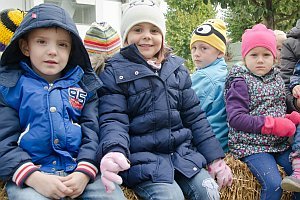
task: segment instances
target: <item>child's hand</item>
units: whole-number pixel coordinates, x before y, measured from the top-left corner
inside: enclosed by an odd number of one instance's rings
[[[300,114],[298,112],[294,111],[290,114],[286,114],[285,117],[286,118],[290,120],[296,125],[300,124]]]
[[[36,171],[29,176],[25,182],[27,185],[31,187],[44,196],[53,199],[60,199],[65,197],[68,196],[73,193],[73,190],[65,186],[63,182],[67,181],[70,177],[62,177],[54,175],[45,174],[38,171]]]
[[[265,119],[264,125],[261,130],[261,133],[264,134],[270,134],[275,135],[281,137],[287,137],[292,136],[295,134],[296,128],[295,124],[290,120],[287,118],[280,117],[276,117],[266,116]]]
[[[300,98],[300,85],[297,85],[293,88],[292,93],[295,98]]]
[[[82,194],[88,183],[90,179],[87,175],[81,172],[73,172],[66,177],[69,178],[65,181],[63,181],[64,185],[71,189],[73,191],[71,194],[67,195],[72,198],[75,198]]]
[[[232,185],[233,177],[231,170],[227,165],[223,159],[218,159],[220,160],[216,160],[208,166],[208,171],[210,175],[211,175],[213,179],[217,179],[217,183],[220,188],[221,188],[224,186],[230,186]]]
[[[107,192],[110,193],[114,191],[115,187],[114,183],[121,184],[122,184],[122,178],[118,175],[117,175],[119,171],[123,171],[129,169],[130,166],[126,158],[122,153],[116,152],[110,152],[105,155],[101,160],[100,166],[101,174],[102,174],[101,179],[103,183],[105,186]]]

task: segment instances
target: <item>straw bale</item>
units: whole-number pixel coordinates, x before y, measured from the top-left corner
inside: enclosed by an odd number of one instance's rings
[[[222,188],[220,195],[222,200],[253,200],[260,199],[260,191],[261,187],[258,182],[256,178],[254,177],[249,169],[246,164],[239,160],[234,159],[234,157],[228,154],[225,159],[225,160],[227,164],[231,169],[234,177],[233,178],[233,183],[231,187]],[[291,197],[292,193],[290,192],[284,191],[281,200],[288,200],[292,199]],[[278,167],[283,178],[285,174],[283,170],[279,165]]]
[[[139,200],[138,196],[134,193],[134,191],[130,189],[123,186],[121,186],[122,189],[125,196],[128,200]]]
[[[232,171],[234,177],[232,186],[224,188],[220,191],[221,200],[254,200],[259,199],[260,195],[260,186],[256,178],[252,174],[245,163],[244,163],[239,160],[234,159],[232,155],[227,155],[225,159],[226,163],[228,164]],[[138,196],[130,189],[122,186],[122,189],[126,198],[129,200],[139,200]],[[4,183],[0,181],[0,200],[8,200],[5,190]],[[283,195],[281,200],[290,200],[293,193],[284,191]],[[279,169],[283,177],[285,176],[284,172],[280,166]]]
[[[5,184],[1,181],[0,182],[0,199],[3,200],[8,200],[7,196],[6,195],[5,186],[4,188]]]
[[[221,200],[255,200],[260,199],[260,190],[261,188],[256,178],[252,174],[245,163],[244,163],[239,160],[234,159],[234,157],[228,154],[225,159],[226,163],[228,164],[232,171],[234,177],[232,186],[224,188],[220,191]],[[138,198],[131,189],[125,188],[127,187],[122,187],[124,193],[126,198],[130,200],[138,200]],[[290,192],[284,191],[283,195],[281,200],[290,200],[292,193]],[[285,174],[281,167],[278,166],[281,173],[284,178]]]

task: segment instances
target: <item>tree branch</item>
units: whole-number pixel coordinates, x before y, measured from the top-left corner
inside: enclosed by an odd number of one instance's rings
[[[260,7],[262,5],[256,0],[251,0],[252,3],[256,6]]]

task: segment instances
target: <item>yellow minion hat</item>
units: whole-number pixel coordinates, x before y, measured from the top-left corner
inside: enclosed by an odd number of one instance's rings
[[[0,51],[4,51],[5,48],[9,43],[15,31],[19,26],[23,19],[25,14],[23,11],[16,9],[5,9],[0,12]]]
[[[202,41],[207,43],[219,50],[225,54],[226,50],[226,26],[223,20],[219,19],[209,19],[195,29],[192,34],[190,45],[190,49],[192,48],[192,44],[197,41]]]

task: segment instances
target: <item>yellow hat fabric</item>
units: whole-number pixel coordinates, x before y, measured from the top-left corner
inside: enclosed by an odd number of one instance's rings
[[[219,50],[225,54],[226,50],[226,26],[224,21],[220,19],[210,19],[208,20],[207,20],[195,29],[192,34],[190,45],[190,49],[192,48],[192,44],[197,41],[201,41],[205,42]]]
[[[0,12],[0,51],[3,51],[5,48],[9,43],[16,29],[18,28],[24,17],[24,12],[20,10],[16,9],[5,9]]]

